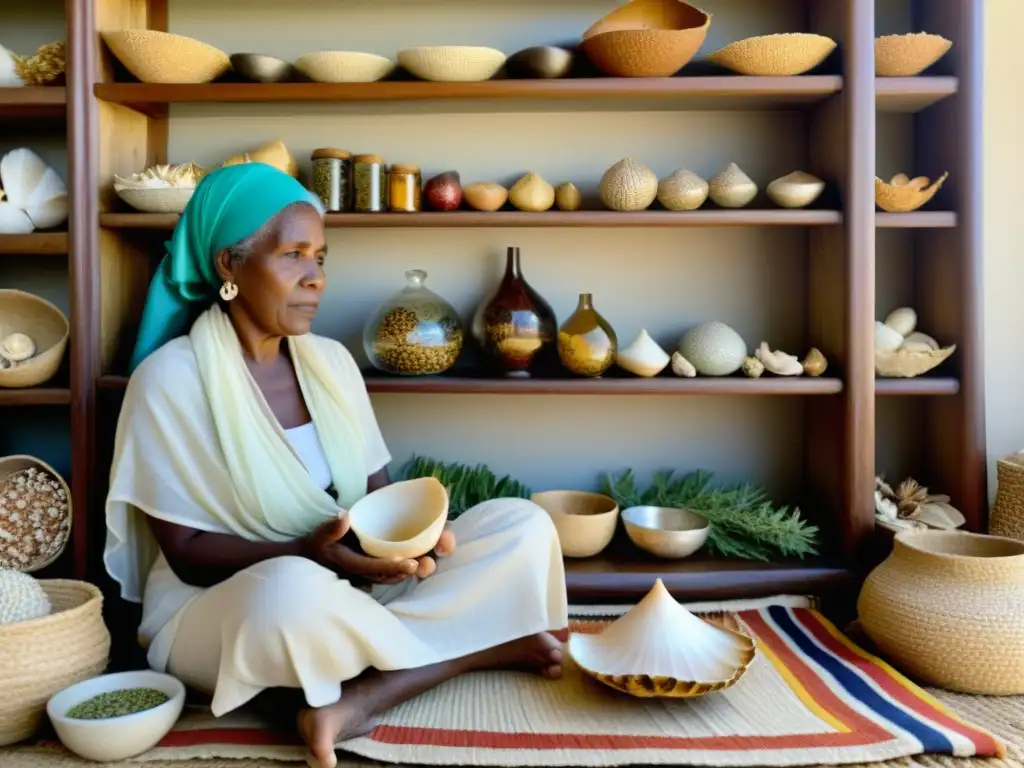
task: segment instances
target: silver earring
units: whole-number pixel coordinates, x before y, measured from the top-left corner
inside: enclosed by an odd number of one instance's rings
[[[238,286],[228,279],[222,285],[219,291],[220,296],[224,301],[228,302],[232,300],[237,296],[239,291]]]

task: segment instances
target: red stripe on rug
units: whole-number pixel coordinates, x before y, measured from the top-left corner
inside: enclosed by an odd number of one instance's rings
[[[793,648],[768,625],[759,611],[740,612],[740,617],[755,634],[758,642],[764,642],[820,706],[853,730],[862,734],[868,744],[893,739],[894,735],[873,721],[863,716],[839,698],[824,679],[806,664]]]
[[[977,756],[996,756],[1002,753],[1001,745],[989,734],[958,721],[915,694],[874,663],[857,654],[846,645],[835,638],[824,625],[820,616],[808,610],[795,610],[794,614],[799,623],[826,649],[845,663],[867,675],[889,696],[900,705],[929,720],[964,737],[974,743]]]

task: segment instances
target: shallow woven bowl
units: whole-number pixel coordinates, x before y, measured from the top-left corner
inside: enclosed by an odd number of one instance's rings
[[[194,187],[167,187],[165,188],[128,188],[117,191],[118,196],[126,203],[134,209],[142,212],[157,213],[182,213],[194,192]]]
[[[690,61],[703,43],[711,22],[711,15],[694,6],[675,0],[633,0],[609,14],[594,24],[584,34],[580,47],[599,70],[612,77],[666,77],[674,75]]]
[[[875,351],[875,367],[876,375],[888,378],[911,378],[922,375],[935,368],[949,358],[956,349],[956,345],[951,345],[940,349],[923,351],[912,351],[901,349],[885,352]]]
[[[752,37],[734,42],[707,56],[707,60],[742,75],[757,76],[793,76],[806,73],[821,64],[835,49],[837,43],[829,37],[806,33],[786,33]]]
[[[916,76],[934,64],[950,50],[953,43],[941,36],[922,32],[902,35],[889,35],[875,38],[875,70],[877,76],[888,77],[897,77]]]
[[[2,289],[0,293],[0,339],[12,333],[22,333],[28,335],[36,344],[37,352],[35,356],[8,369],[0,369],[0,388],[22,388],[36,386],[49,380],[55,375],[62,361],[69,337],[69,326],[67,318],[59,308],[42,298],[29,293],[13,289]]]
[[[468,46],[433,46],[406,49],[397,53],[398,64],[420,79],[436,82],[476,82],[489,80],[498,72],[507,59],[505,54],[493,48]]]
[[[875,195],[877,205],[885,211],[890,212],[909,212],[917,210],[931,200],[949,176],[947,172],[929,186],[926,181],[910,180],[909,183],[893,183],[898,177],[894,177],[894,181],[886,182],[879,178],[875,177]]]
[[[103,672],[107,665],[110,646],[110,636],[102,617],[102,595],[98,588],[88,583],[70,580],[41,580],[41,585],[51,602],[52,614],[42,618],[0,626],[0,726],[0,746],[16,743],[34,735],[44,714],[47,701],[59,691],[79,681],[91,678]]]
[[[207,83],[219,77],[231,67],[230,57],[215,47],[182,35],[143,29],[129,29],[102,33],[105,41],[116,58],[141,82],[156,84],[194,84]]]
[[[281,59],[262,54],[248,53],[235,53],[230,56],[230,60],[233,71],[245,80],[254,82],[271,83],[286,82],[294,78],[295,67],[290,63]]]
[[[71,491],[64,478],[48,464],[37,458],[26,455],[12,455],[0,459],[0,486],[6,483],[9,478],[15,473],[27,469],[34,468],[45,472],[59,482],[64,492],[67,506],[67,515],[68,529],[60,550],[47,558],[31,562],[28,566],[16,568],[21,572],[30,573],[38,571],[52,564],[60,557],[70,540],[73,517],[73,511]]]
[[[556,528],[563,555],[567,557],[582,558],[596,555],[607,547],[614,535],[619,515],[619,508],[613,499],[602,494],[578,491],[546,491],[532,494],[530,500],[545,510],[551,518]]]
[[[391,59],[371,53],[343,51],[319,51],[304,55],[296,61],[296,68],[314,81],[327,83],[374,82],[381,80],[394,70],[395,64]]]

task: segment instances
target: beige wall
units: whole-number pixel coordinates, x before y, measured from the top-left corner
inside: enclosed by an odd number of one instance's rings
[[[986,0],[984,148],[985,166],[984,200],[985,268],[985,351],[987,444],[990,464],[989,487],[994,494],[996,483],[994,464],[998,457],[1024,448],[1024,306],[1024,188],[1018,182],[1024,175],[1024,86],[1018,62],[1024,26],[1024,3],[1019,0]]]

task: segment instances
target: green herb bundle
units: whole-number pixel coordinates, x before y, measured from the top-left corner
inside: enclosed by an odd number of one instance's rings
[[[474,467],[457,463],[445,463],[427,457],[413,456],[400,472],[402,479],[412,479],[424,477],[434,477],[446,487],[449,497],[449,519],[454,519],[475,505],[490,499],[514,497],[519,498],[529,498],[532,491],[521,483],[508,476],[499,479],[486,465],[479,464]]]
[[[630,470],[617,476],[605,475],[601,483],[601,492],[613,498],[621,508],[644,505],[687,508],[708,520],[710,529],[707,545],[709,551],[718,555],[769,562],[777,555],[802,557],[817,553],[818,528],[801,518],[799,510],[786,507],[774,507],[763,488],[749,484],[730,486],[716,486],[712,484],[713,474],[699,469],[676,478],[672,471],[655,474],[649,487],[642,491],[638,489],[634,473]]]

